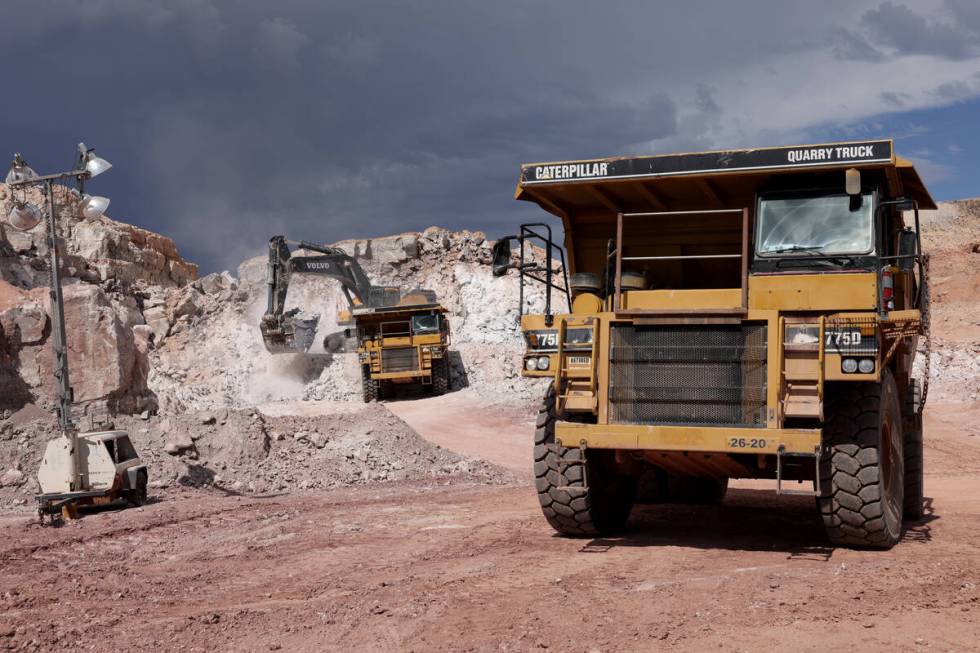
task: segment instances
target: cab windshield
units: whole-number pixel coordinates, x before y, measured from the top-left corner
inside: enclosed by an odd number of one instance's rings
[[[412,332],[416,334],[421,334],[438,332],[440,327],[438,315],[417,315],[411,317],[411,324]]]
[[[868,254],[873,251],[873,197],[869,192],[858,196],[818,194],[771,195],[761,197],[759,203],[756,252],[760,255],[768,258],[777,255]]]

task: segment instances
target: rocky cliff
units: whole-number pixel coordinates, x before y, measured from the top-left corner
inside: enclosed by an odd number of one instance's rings
[[[62,269],[72,382],[80,412],[97,404],[113,412],[137,412],[154,409],[157,403],[147,384],[152,334],[145,312],[197,278],[197,265],[184,261],[169,238],[111,219],[77,220],[76,196],[60,191],[55,197],[61,228]],[[16,411],[30,402],[49,407],[54,398],[48,291],[49,253],[44,226],[22,233],[0,223],[0,411]],[[6,188],[0,183],[0,200],[6,199]]]

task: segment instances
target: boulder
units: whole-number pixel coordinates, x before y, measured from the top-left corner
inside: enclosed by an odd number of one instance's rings
[[[21,303],[0,312],[0,325],[7,338],[21,346],[41,343],[44,338],[48,317],[47,313],[35,300],[26,299]]]
[[[169,318],[172,323],[178,319],[185,316],[189,317],[194,316],[200,313],[204,298],[199,291],[192,286],[189,286],[181,293],[176,298],[172,303],[169,312]]]
[[[177,456],[187,451],[193,450],[195,446],[190,430],[182,423],[178,420],[167,418],[160,422],[158,428],[165,441],[164,450],[169,455]]]
[[[202,292],[207,295],[216,296],[227,290],[234,290],[237,286],[237,282],[227,270],[222,272],[209,274],[193,284]]]
[[[267,256],[258,256],[243,261],[239,266],[237,271],[238,275],[238,282],[241,287],[249,289],[253,293],[260,291],[266,283],[268,258]]]
[[[12,487],[21,485],[25,479],[25,475],[20,470],[14,469],[7,469],[0,477],[0,487]]]
[[[72,381],[76,402],[108,398],[146,389],[145,384],[141,387],[130,387],[136,362],[136,352],[132,328],[127,328],[112,307],[103,290],[96,286],[81,284],[64,288],[65,310]]]
[[[154,335],[154,342],[158,345],[162,342],[169,332],[171,325],[166,309],[163,305],[159,305],[144,309],[143,313],[143,317],[146,323]]]

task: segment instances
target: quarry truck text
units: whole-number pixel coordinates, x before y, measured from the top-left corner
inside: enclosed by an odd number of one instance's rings
[[[900,539],[903,520],[922,517],[922,409],[927,389],[911,374],[919,336],[928,334],[928,259],[921,253],[918,210],[937,208],[912,165],[895,154],[890,140],[523,165],[515,198],[536,203],[562,221],[565,249],[554,243],[547,223],[523,224],[519,233],[496,242],[493,274],[515,269],[521,274],[521,326],[526,342],[523,375],[552,379],[538,416],[534,453],[536,486],[544,516],[558,532],[573,535],[597,535],[623,527],[635,500],[721,501],[730,478],[774,478],[776,492],[814,494],[829,540],[838,545],[888,548]],[[527,315],[528,279],[544,284],[545,313]]]

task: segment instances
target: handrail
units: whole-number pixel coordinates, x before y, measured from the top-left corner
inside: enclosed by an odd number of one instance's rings
[[[554,384],[555,388],[556,404],[555,408],[556,412],[560,414],[562,409],[562,389],[561,385],[563,375],[564,343],[566,332],[566,321],[564,317],[558,317],[557,343],[556,362],[554,374],[555,378]]]
[[[553,318],[551,307],[551,293],[552,289],[562,292],[565,296],[568,310],[571,310],[571,301],[566,261],[564,249],[553,242],[551,226],[545,223],[528,223],[520,225],[520,235],[518,239],[520,246],[520,252],[518,272],[520,276],[519,291],[519,314],[524,315],[525,296],[524,285],[526,276],[544,285],[546,289],[545,305],[545,320],[549,327]],[[544,247],[546,259],[544,269],[545,279],[530,273],[532,271],[541,271],[541,267],[534,264],[525,262],[525,243],[528,238],[540,240]],[[556,284],[553,279],[553,258],[556,250],[560,261],[563,286]],[[546,235],[532,228],[543,227],[546,231]]]
[[[746,311],[748,306],[749,209],[745,207],[740,209],[714,209],[696,210],[617,213],[615,257],[615,290],[613,310],[617,312],[622,311],[622,261],[688,260],[693,259],[724,259],[737,258],[741,259],[741,304],[740,311]],[[737,254],[675,255],[663,256],[623,256],[623,226],[624,218],[633,217],[720,214],[737,214],[742,213],[742,234],[741,253]]]
[[[733,258],[741,258],[741,254],[714,254],[712,255],[682,255],[660,256],[634,257],[623,257],[622,261],[656,260],[670,260],[693,259],[710,259]]]

